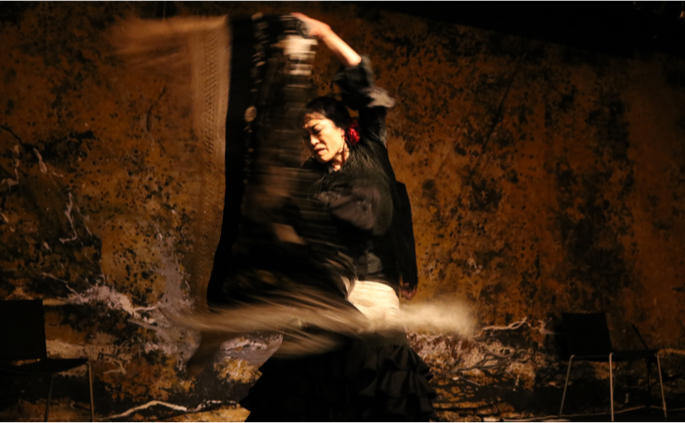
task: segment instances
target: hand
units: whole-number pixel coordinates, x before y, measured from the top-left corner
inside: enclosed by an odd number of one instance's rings
[[[415,295],[417,290],[417,286],[411,286],[407,283],[402,283],[400,291],[402,297],[406,299],[407,300],[412,300]]]
[[[304,22],[307,26],[309,36],[314,37],[321,40],[332,33],[330,26],[324,23],[317,20],[311,18],[301,13],[291,13],[291,15]]]
[[[323,42],[345,67],[357,66],[361,61],[361,56],[357,53],[338,36],[332,31],[329,25],[309,17],[300,13],[292,13],[293,16],[306,24],[308,36],[314,37]]]

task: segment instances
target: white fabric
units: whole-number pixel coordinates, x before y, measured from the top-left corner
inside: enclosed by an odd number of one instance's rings
[[[348,300],[361,312],[369,319],[376,328],[390,327],[391,326],[397,327],[400,321],[400,302],[393,288],[383,283],[368,281],[356,281],[352,289],[348,294]]]

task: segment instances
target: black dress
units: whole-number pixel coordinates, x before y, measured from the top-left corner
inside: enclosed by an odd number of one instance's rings
[[[427,421],[435,416],[431,401],[435,393],[428,383],[431,376],[428,366],[409,346],[404,332],[385,332],[346,340],[341,348],[330,352],[296,359],[270,359],[260,369],[262,375],[240,404],[252,412],[247,421]],[[332,172],[328,166],[310,159],[304,166],[319,172],[321,177],[310,189],[311,194],[332,214],[342,243],[354,262],[357,280],[378,282],[389,285],[399,294],[401,279],[412,288],[417,284],[416,261],[410,211],[404,186],[396,181],[387,153],[385,120],[386,110],[394,105],[394,100],[382,89],[374,86],[369,58],[363,57],[360,65],[342,69],[333,79],[341,88],[343,102],[350,108],[359,112],[360,142],[350,149],[350,155],[339,171]]]

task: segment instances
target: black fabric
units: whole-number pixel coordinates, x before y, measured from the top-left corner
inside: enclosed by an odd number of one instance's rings
[[[342,100],[348,107],[359,113],[360,142],[350,149],[350,155],[339,171],[332,172],[327,164],[321,164],[311,158],[304,166],[318,172],[322,177],[312,189],[313,194],[338,220],[339,234],[350,249],[358,279],[386,283],[399,293],[401,279],[414,289],[418,282],[410,202],[404,185],[397,182],[388,155],[386,144],[387,133],[385,121],[387,109],[394,106],[395,102],[383,89],[374,85],[371,61],[364,55],[360,64],[353,67],[344,67],[335,75],[334,80],[341,90]]]
[[[409,289],[413,289],[417,287],[418,283],[418,271],[416,259],[415,242],[412,218],[411,205],[405,184],[398,182],[396,183],[399,199],[399,214],[401,231],[399,235],[400,241],[398,245],[400,258],[399,263],[402,279]]]
[[[370,58],[363,56],[360,65],[349,67],[341,67],[338,73],[334,76],[333,81],[340,87],[343,103],[352,110],[359,112],[360,142],[379,143],[385,148],[387,135],[385,120],[387,110],[395,106],[395,100],[383,89],[375,86]]]
[[[306,194],[285,185],[274,188],[273,169],[303,183],[313,184],[314,177],[300,168],[300,128],[294,124],[305,104],[309,93],[306,77],[283,71],[294,65],[279,51],[278,42],[285,35],[297,33],[300,21],[289,15],[266,15],[231,19],[231,67],[230,94],[226,125],[226,192],[221,236],[214,260],[214,266],[207,290],[207,300],[210,306],[219,307],[253,303],[276,298],[295,284],[310,285],[344,302],[346,290],[340,276],[353,277],[352,263],[344,248],[336,243],[329,213],[313,209]],[[303,246],[277,240],[273,223],[298,226],[298,234],[308,242]],[[287,193],[288,203],[283,206],[268,204],[264,192]],[[279,283],[275,284],[263,281],[265,271]]]
[[[349,340],[343,348],[324,354],[288,360],[270,360],[260,368],[262,375],[247,397],[239,403],[252,412],[246,421],[427,421],[436,417],[431,402],[436,393],[427,382],[432,376],[426,363],[409,347],[403,334],[374,335],[369,338]]]
[[[224,283],[231,270],[231,248],[236,240],[242,218],[241,205],[245,190],[247,146],[244,121],[245,110],[252,105],[251,84],[244,82],[251,80],[252,64],[255,40],[252,20],[248,18],[237,18],[230,21],[229,26],[231,33],[231,56],[230,99],[227,112],[225,161],[226,177],[226,187],[221,235],[214,259],[214,264],[207,290],[207,300],[210,305],[218,305],[225,302]]]

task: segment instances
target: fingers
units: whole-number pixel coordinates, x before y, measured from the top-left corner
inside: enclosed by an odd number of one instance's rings
[[[401,289],[401,293],[402,297],[408,300],[410,300],[415,296],[416,292],[416,287],[411,288],[408,284],[403,284]]]
[[[300,20],[310,25],[316,24],[320,22],[305,15],[301,13],[294,12],[290,14]]]
[[[321,38],[326,36],[329,31],[330,33],[330,27],[326,24],[320,21],[311,18],[301,13],[293,12],[291,15],[305,23],[308,29],[308,35],[312,37]]]

